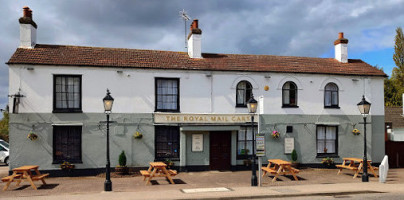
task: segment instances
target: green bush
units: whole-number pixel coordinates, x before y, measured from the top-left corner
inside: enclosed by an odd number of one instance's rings
[[[122,167],[126,166],[126,162],[127,162],[126,156],[124,151],[122,151],[122,152],[119,156],[119,165]]]
[[[296,162],[297,160],[297,153],[295,149],[294,149],[291,154],[291,157],[292,161]]]

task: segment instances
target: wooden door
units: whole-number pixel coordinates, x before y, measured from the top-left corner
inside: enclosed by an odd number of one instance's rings
[[[231,166],[231,132],[229,131],[213,131],[215,132],[210,132],[210,169],[213,170],[230,170]]]

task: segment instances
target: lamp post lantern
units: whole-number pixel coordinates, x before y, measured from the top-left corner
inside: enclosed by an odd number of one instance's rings
[[[105,97],[103,98],[104,110],[106,114],[107,120],[107,131],[106,150],[107,150],[106,155],[106,179],[104,185],[104,191],[112,191],[112,183],[110,179],[110,167],[109,148],[109,116],[111,112],[113,103],[114,100],[110,94],[110,92],[107,88],[107,93]]]
[[[255,99],[254,99],[253,94],[247,103],[248,110],[251,115],[251,119],[252,135],[253,139],[252,150],[252,158],[253,162],[251,167],[252,171],[251,184],[251,186],[257,186],[256,166],[256,160],[255,147],[255,143],[254,124],[254,116],[256,112],[258,103]]]
[[[367,157],[367,153],[366,136],[366,118],[369,113],[371,105],[371,103],[367,102],[365,99],[364,95],[363,94],[362,101],[357,104],[359,110],[363,117],[364,121],[364,150],[363,165],[363,169],[362,182],[368,182],[368,173],[367,169],[368,169]]]

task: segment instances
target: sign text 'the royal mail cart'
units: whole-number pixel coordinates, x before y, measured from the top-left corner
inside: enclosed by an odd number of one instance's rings
[[[155,113],[154,116],[154,122],[157,123],[183,123],[212,124],[235,123],[246,123],[251,122],[251,115],[249,114],[187,114],[167,113]],[[258,118],[259,117],[254,117],[254,121],[257,122]]]

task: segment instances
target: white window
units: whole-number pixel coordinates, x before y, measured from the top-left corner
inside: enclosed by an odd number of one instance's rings
[[[320,125],[322,126],[317,126],[317,156],[335,156],[339,153],[337,151],[338,149],[337,134],[338,130],[337,126],[328,126]]]
[[[168,111],[177,112],[179,111],[179,79],[177,78],[156,78],[155,93],[156,106],[155,111],[170,112]]]
[[[282,95],[283,107],[297,107],[297,87],[295,83],[290,81],[284,84],[282,88]]]
[[[237,84],[236,99],[236,107],[247,107],[247,103],[250,98],[251,98],[252,94],[252,84],[247,81],[242,81]]]
[[[325,86],[324,95],[324,107],[329,108],[339,108],[339,101],[338,90],[338,86],[334,83],[329,83]]]

